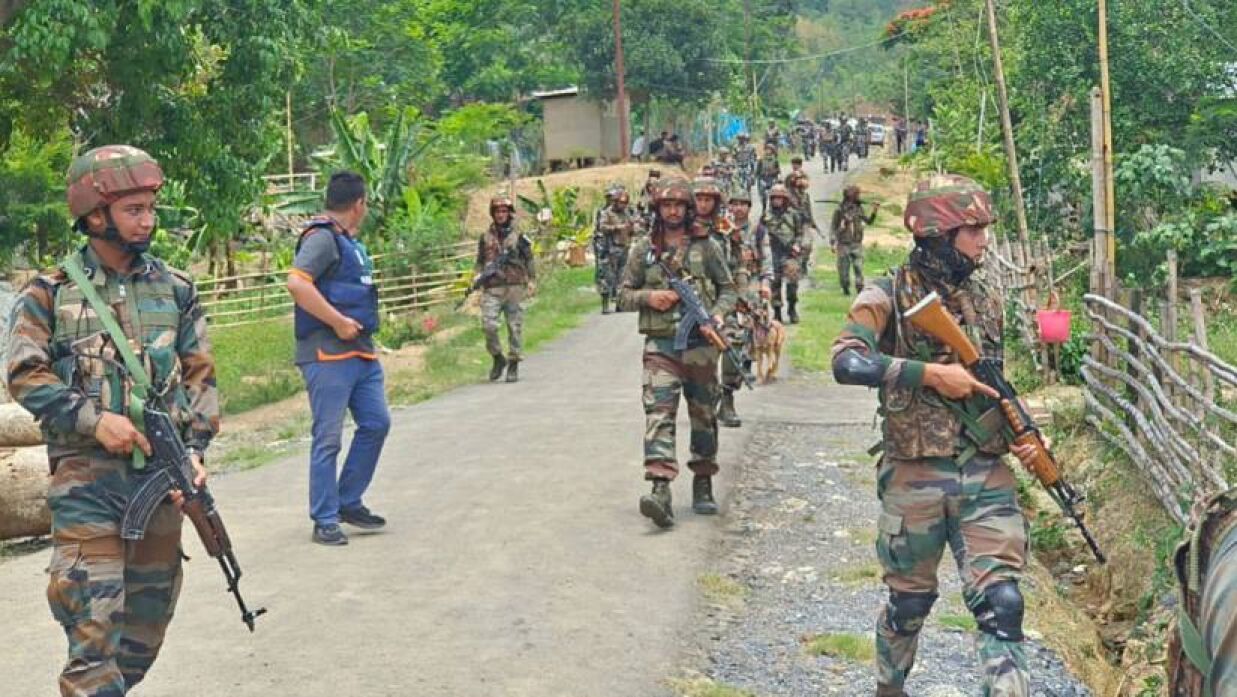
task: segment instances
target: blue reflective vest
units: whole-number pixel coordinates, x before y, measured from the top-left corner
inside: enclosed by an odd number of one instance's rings
[[[316,280],[315,285],[324,298],[340,313],[356,320],[362,325],[361,334],[370,335],[377,331],[380,323],[378,293],[372,277],[373,272],[372,263],[363,245],[338,229],[332,221],[325,219],[315,219],[310,221],[302,231],[297,246],[298,250],[307,235],[318,229],[326,229],[332,233],[339,255],[339,261]],[[297,305],[294,311],[294,324],[295,336],[299,339],[305,339],[313,332],[324,329],[333,332],[330,327]]]

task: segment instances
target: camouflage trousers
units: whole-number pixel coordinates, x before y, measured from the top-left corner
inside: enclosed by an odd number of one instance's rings
[[[485,288],[480,303],[482,318],[482,325],[486,340],[486,348],[491,356],[503,356],[502,344],[499,335],[501,316],[505,314],[508,338],[507,360],[520,361],[522,356],[522,341],[524,312],[522,303],[525,297],[526,288],[523,284]]]
[[[1011,469],[998,458],[978,455],[962,466],[947,458],[912,460],[884,459],[878,473],[878,492],[882,505],[876,549],[892,597],[880,615],[876,626],[877,672],[879,684],[900,690],[913,667],[920,631],[938,591],[937,572],[945,547],[949,545],[963,582],[963,599],[976,614],[985,601],[984,591],[998,582],[1018,582],[1026,563],[1028,539],[1026,522],[1016,502],[1016,481]],[[981,631],[975,638],[985,680],[984,694],[993,697],[1028,697],[1027,655],[1021,642],[1003,640]],[[892,608],[898,597],[902,610]]]
[[[628,247],[617,245],[608,245],[604,254],[598,261],[596,284],[599,295],[613,297],[617,296],[618,287],[628,257]]]
[[[724,389],[736,391],[742,388],[742,373],[750,370],[750,360],[746,359],[748,333],[744,325],[750,323],[750,318],[733,313],[725,318],[722,335],[736,351],[739,355],[744,356],[746,365],[737,366],[727,356],[719,356],[720,372],[721,377],[720,384]]]
[[[673,480],[678,474],[676,447],[676,425],[680,396],[686,402],[691,426],[689,467],[695,474],[711,476],[717,473],[718,427],[715,408],[720,395],[718,380],[718,351],[710,345],[691,347],[683,351],[673,350],[673,338],[648,337],[643,354],[643,382],[642,399],[646,420],[644,443],[645,479],[664,478]]]
[[[842,289],[851,289],[851,273],[853,268],[854,279],[855,283],[854,287],[856,291],[861,290],[864,284],[863,270],[864,254],[862,242],[838,242],[836,246],[837,268],[839,279]]]
[[[802,272],[801,262],[799,258],[789,256],[781,257],[774,257],[773,264],[774,274],[771,285],[772,293],[771,304],[774,309],[783,307],[783,286],[785,286],[785,303],[792,305],[796,304],[798,300],[798,287]]]
[[[123,541],[120,536],[120,523],[131,486],[128,460],[104,456],[93,457],[67,456],[58,459],[47,497],[52,514],[53,549],[47,596],[52,614],[64,628],[68,642],[67,662],[58,680],[62,697],[121,697],[133,689],[145,676],[158,655],[181,589],[181,514],[169,503],[160,505],[152,516],[143,541]]]

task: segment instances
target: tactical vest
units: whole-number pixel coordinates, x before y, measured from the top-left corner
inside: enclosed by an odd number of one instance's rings
[[[317,230],[326,230],[330,232],[337,248],[339,260],[314,282],[321,295],[340,313],[361,323],[361,334],[371,335],[378,330],[380,321],[378,292],[372,278],[373,272],[372,262],[362,245],[340,230],[328,219],[315,219],[310,221],[302,231],[297,244],[298,251],[307,236]],[[333,332],[332,328],[305,310],[298,303],[294,311],[294,331],[297,339],[307,339],[313,332],[325,330]]]
[[[520,255],[525,252],[531,255],[531,250],[525,246],[531,244],[518,232],[513,223],[507,227],[504,234],[500,236],[495,225],[491,224],[484,234],[483,249],[483,261],[488,264],[500,256],[504,250],[508,250],[507,260],[496,277],[487,283],[486,287],[525,285],[530,281],[528,271]]]
[[[837,241],[842,244],[848,244],[861,243],[863,239],[864,227],[864,212],[861,205],[850,202],[843,202],[840,208],[842,216],[841,223],[836,233]]]
[[[1177,549],[1173,560],[1179,588],[1177,631],[1171,635],[1167,653],[1170,697],[1218,697],[1207,684],[1214,661],[1221,660],[1233,661],[1231,657],[1213,655],[1213,649],[1208,649],[1206,637],[1212,635],[1231,636],[1237,629],[1237,611],[1230,602],[1237,589],[1237,488],[1208,499],[1198,523],[1190,528],[1190,535]],[[1228,671],[1227,667],[1215,677],[1223,678]]]
[[[963,463],[976,453],[1000,456],[1008,451],[1006,425],[997,407],[990,398],[979,395],[963,401],[946,399],[932,389],[882,385],[879,392],[884,454],[895,459],[918,459],[930,457],[949,457]],[[904,313],[929,294],[930,289],[914,270],[904,265],[890,278],[877,279],[876,283],[893,299],[894,313],[879,341],[880,352],[893,357],[939,363],[957,363],[957,356],[949,347],[904,319]],[[1001,328],[1003,309],[998,296],[988,291],[973,278],[943,299],[945,305],[985,358],[1003,360]]]
[[[719,293],[709,278],[707,268],[709,257],[720,253],[710,235],[688,237],[686,243],[672,255],[663,252],[666,265],[672,269],[681,269],[706,308],[713,306]],[[638,329],[641,334],[653,337],[674,337],[681,316],[681,304],[676,303],[669,311],[661,312],[643,305],[639,310]],[[657,253],[650,238],[643,238],[632,248],[632,254],[639,258],[644,268],[643,290],[665,290],[671,287],[652,255]],[[695,332],[692,338],[693,345],[702,345],[704,340]]]
[[[181,383],[181,369],[177,345],[181,314],[176,298],[173,271],[159,259],[144,255],[136,262],[141,266],[137,272],[119,276],[107,273],[84,252],[80,252],[86,272],[95,283],[103,273],[104,283],[95,286],[103,301],[116,310],[116,317],[151,381],[153,390],[162,395],[174,421],[182,425],[189,423],[189,401]],[[52,371],[63,384],[79,391],[92,401],[98,410],[127,415],[133,383],[113,340],[76,283],[67,278],[52,289],[52,335],[50,339]],[[45,419],[41,427],[46,441],[51,448],[91,450],[100,447],[94,437],[52,430]]]
[[[621,212],[615,210],[610,206],[601,211],[598,228],[606,238],[606,242],[611,246],[625,247],[629,245],[631,240],[633,219],[629,211],[625,210]]]
[[[760,275],[762,268],[762,254],[763,242],[767,232],[765,226],[761,224],[753,225],[750,220],[741,226],[735,225],[736,232],[741,244],[740,256],[748,273],[754,278]]]
[[[762,220],[769,236],[772,251],[776,258],[790,256],[791,248],[798,240],[799,223],[796,212],[789,207],[780,211],[771,209]]]

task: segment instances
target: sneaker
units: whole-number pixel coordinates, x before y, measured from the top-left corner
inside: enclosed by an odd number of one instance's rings
[[[340,516],[342,522],[362,529],[371,530],[379,529],[385,526],[386,522],[384,518],[373,513],[363,505],[357,508],[345,510],[341,509]]]
[[[348,544],[348,539],[338,524],[329,524],[325,525],[315,525],[313,530],[312,539],[315,543],[330,546],[342,546]]]

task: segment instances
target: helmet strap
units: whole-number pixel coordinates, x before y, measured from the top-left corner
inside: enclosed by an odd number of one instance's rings
[[[89,226],[86,222],[85,217],[79,218],[75,226],[78,231],[90,238],[102,241],[128,254],[139,255],[145,253],[150,248],[150,240],[143,242],[127,242],[121,236],[108,207],[100,208],[103,213],[106,224],[105,229],[100,233],[96,233],[90,230]],[[157,225],[151,232],[151,240],[157,229]]]

